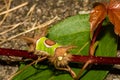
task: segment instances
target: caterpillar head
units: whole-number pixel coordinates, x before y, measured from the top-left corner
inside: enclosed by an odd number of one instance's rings
[[[67,47],[58,47],[55,51],[54,57],[53,55],[50,59],[50,60],[52,63],[58,66],[63,66],[67,65],[70,60],[70,59],[72,56],[72,55],[68,53],[68,49],[69,50],[75,46],[69,46]]]

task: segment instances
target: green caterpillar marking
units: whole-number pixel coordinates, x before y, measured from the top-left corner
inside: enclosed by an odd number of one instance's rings
[[[43,37],[41,37],[41,38],[37,40],[36,45],[36,50],[38,50],[46,52],[50,55],[53,56],[55,52],[56,48],[60,47],[62,45],[60,45],[57,43],[56,43],[53,45],[48,45],[45,41],[49,38]]]

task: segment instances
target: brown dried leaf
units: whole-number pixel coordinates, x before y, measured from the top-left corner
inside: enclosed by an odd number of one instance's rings
[[[104,4],[100,3],[98,3],[97,6],[96,5],[92,11],[91,10],[90,17],[90,21],[89,19],[90,23],[90,30],[92,36],[93,34],[93,33],[97,27],[103,20],[106,16],[107,14],[106,8]]]
[[[120,0],[111,0],[108,7],[108,16],[111,22],[115,27],[114,30],[117,35],[120,35],[120,26],[119,28],[120,24]]]

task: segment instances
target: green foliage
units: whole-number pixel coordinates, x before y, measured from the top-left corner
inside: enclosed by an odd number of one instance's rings
[[[61,44],[66,45],[70,45],[77,46],[77,48],[76,48],[77,50],[74,50],[76,51],[71,53],[78,54],[84,55],[84,54],[88,55],[89,45],[90,40],[89,35],[89,27],[90,29],[89,25],[90,26],[88,21],[89,15],[77,15],[72,17],[71,17],[59,23],[54,26],[53,25],[49,32],[48,37],[53,40]]]
[[[97,40],[99,41],[98,46],[96,50],[95,55],[100,56],[108,56],[115,57],[117,53],[117,39],[116,41],[117,37],[114,32],[113,27],[113,25],[111,24],[106,24],[105,26],[104,24],[102,31],[101,29],[100,35],[97,36],[99,36]],[[95,68],[95,71],[94,69],[89,71],[87,74],[85,74],[84,78],[83,76],[81,80],[104,80],[104,79],[108,73],[112,66],[113,65],[101,65],[103,66],[99,65],[95,67],[100,68],[98,69]]]
[[[47,37],[55,41],[60,44],[65,45],[71,45],[76,46],[76,48],[72,50],[71,49],[71,54],[84,55],[88,55],[90,40],[90,38],[89,33],[90,33],[89,29],[90,27],[88,19],[89,19],[89,15],[77,15],[66,19],[55,25],[50,28],[49,32]],[[69,73],[65,71],[60,71],[55,69],[52,65],[48,65],[49,62],[45,62],[48,64],[42,64],[44,63],[36,64],[39,66],[36,68],[32,66],[29,67],[13,79],[16,80],[73,80]],[[97,40],[99,41],[98,48],[97,46],[96,53],[94,54],[101,56],[114,56],[116,55],[117,45],[116,41],[116,37],[113,31],[113,28],[111,24],[110,25],[106,24],[107,25],[104,25],[103,29],[100,34]],[[109,70],[102,70],[102,66],[101,69],[101,70],[92,69],[92,70],[87,71],[82,75],[81,80],[103,80],[106,75],[107,75],[108,71]],[[73,70],[77,73],[79,72],[80,68],[81,67],[78,67],[82,65],[78,64],[71,63],[70,65]]]

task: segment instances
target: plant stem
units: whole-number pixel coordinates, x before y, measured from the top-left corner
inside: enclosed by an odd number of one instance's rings
[[[31,53],[27,51],[23,50],[18,50],[12,49],[0,48],[0,55],[9,56],[23,57],[26,58],[35,59],[39,58],[35,55],[34,55]]]
[[[95,47],[96,49],[95,45],[96,39],[101,30],[102,25],[103,21],[98,25],[98,26],[96,30],[97,31],[95,31],[90,44],[89,55],[92,56],[94,55]]]
[[[94,56],[84,56],[76,55],[72,55],[71,62],[82,63],[84,63],[89,60],[92,60],[92,64],[120,64],[120,58],[116,57],[108,57]],[[33,54],[29,52],[24,50],[20,50],[10,49],[0,48],[0,55],[9,56],[21,57],[33,59],[37,59],[38,57],[38,56]]]
[[[83,56],[77,55],[73,55],[71,59],[71,62],[76,62],[81,63],[79,62],[83,63],[88,62],[86,61],[91,60],[93,62],[90,64],[120,64],[120,58],[118,57],[109,57],[95,56]]]

